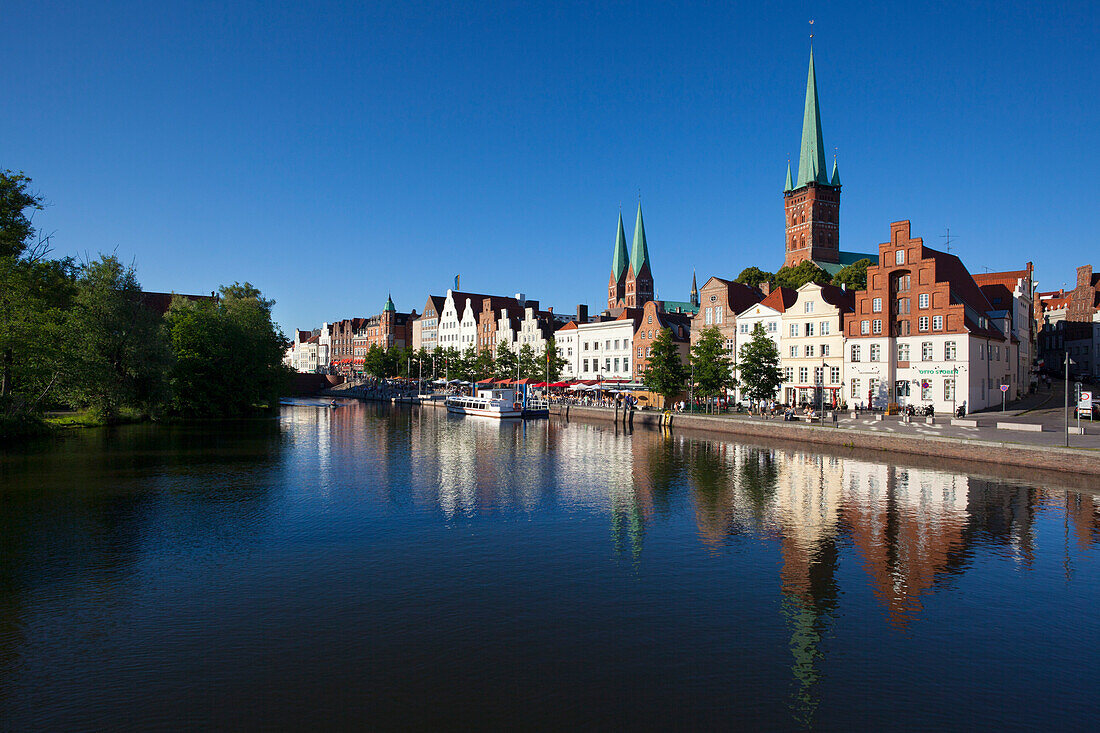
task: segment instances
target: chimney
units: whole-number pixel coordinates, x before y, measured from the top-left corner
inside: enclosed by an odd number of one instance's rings
[[[760,284],[759,287],[760,290],[763,294],[765,296],[769,295],[771,291],[771,286],[770,282],[766,281]]]
[[[577,323],[588,323],[588,309],[587,305],[577,304]]]
[[[522,307],[525,303],[525,295],[522,293],[514,293],[514,297]]]
[[[547,312],[551,314],[552,316],[553,312],[553,308],[554,307],[551,306],[547,307]]]

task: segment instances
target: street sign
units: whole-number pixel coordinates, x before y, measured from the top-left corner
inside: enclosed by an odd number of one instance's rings
[[[1082,391],[1079,396],[1078,405],[1078,410],[1091,410],[1092,406],[1092,392]]]
[[[1007,392],[1009,389],[1009,385],[1007,384],[1001,384],[999,389],[1003,392]]]

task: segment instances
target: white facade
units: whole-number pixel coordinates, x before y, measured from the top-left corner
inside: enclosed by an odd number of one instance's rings
[[[762,325],[767,336],[775,342],[779,351],[781,369],[783,365],[783,343],[781,337],[782,313],[761,303],[757,303],[736,316],[737,329],[734,347],[734,355],[739,354],[742,345],[750,341],[757,322]],[[740,389],[738,387],[736,397],[737,401],[743,399]],[[734,363],[738,360],[735,356]]]
[[[953,334],[917,334],[906,337],[848,339],[845,345],[845,398],[849,406],[863,406],[884,409],[893,401],[902,406],[926,407],[930,404],[937,413],[949,413],[966,403],[967,411],[1000,405],[1002,401],[1001,384],[1010,386],[1005,397],[1008,402],[1016,398],[1016,355],[1010,342],[959,333]]]
[[[473,298],[467,297],[461,298],[462,302],[456,302],[454,291],[448,289],[443,308],[439,318],[438,331],[438,345],[444,350],[452,348],[462,351],[476,346],[478,315],[480,308],[480,303],[475,303]]]
[[[809,283],[798,289],[798,300],[782,314],[780,331],[781,359],[784,381],[780,391],[780,400],[790,405],[811,404],[816,406],[823,402],[826,407],[842,402],[844,358],[843,315],[838,307],[826,301],[822,296],[822,287],[815,283]]]
[[[555,337],[558,352],[567,362],[562,371],[562,378],[587,380],[602,379],[631,379],[634,322],[630,319],[580,324],[558,331]]]

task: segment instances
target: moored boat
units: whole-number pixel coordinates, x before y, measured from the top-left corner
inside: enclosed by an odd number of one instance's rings
[[[500,419],[505,418],[519,418],[523,416],[523,406],[512,389],[480,389],[476,396],[465,396],[461,395],[447,397],[445,402],[448,412],[459,414],[480,416]]]

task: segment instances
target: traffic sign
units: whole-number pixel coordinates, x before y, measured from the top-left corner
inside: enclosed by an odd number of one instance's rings
[[[1007,384],[1001,384],[999,389],[1003,392],[1007,392],[1009,389],[1009,385]]]

